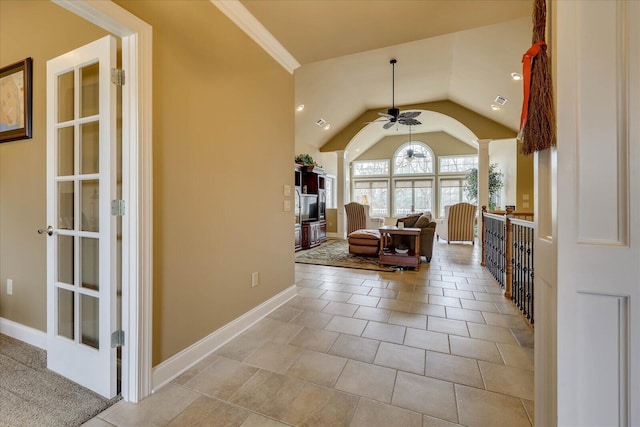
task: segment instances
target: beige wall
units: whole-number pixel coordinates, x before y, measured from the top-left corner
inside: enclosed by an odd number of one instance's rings
[[[283,184],[294,185],[291,170],[294,154],[293,77],[207,1],[120,1],[116,2],[153,26],[154,138],[153,142],[154,198],[153,366],[163,361],[293,284],[293,213],[283,211]],[[45,61],[106,34],[48,1],[0,1],[0,64],[5,65],[31,55],[34,59],[34,139],[0,144],[0,316],[40,330],[46,331],[46,240],[34,231],[45,224]],[[14,296],[6,296],[6,278],[14,279]],[[251,272],[260,272],[260,286],[251,289]]]
[[[46,225],[46,61],[103,36],[107,33],[48,1],[21,1],[1,0],[0,5],[0,66],[8,65],[28,57],[33,57],[33,138],[0,144],[0,317],[46,332],[46,238],[37,234],[36,230]],[[6,295],[6,279],[13,279],[13,295]]]
[[[283,184],[293,185],[292,165],[294,156],[294,78],[210,3],[201,1],[117,1],[121,5],[153,26],[154,130],[154,268],[153,365],[158,364],[293,284],[293,212],[283,212]],[[251,272],[260,272],[260,286],[251,289]]]
[[[478,154],[476,149],[444,132],[432,132],[434,133],[413,134],[411,140],[423,142],[428,145],[433,151],[437,161],[437,156],[444,155]],[[409,141],[408,135],[395,135],[385,137],[375,145],[360,155],[356,160],[369,160],[391,158],[399,147]],[[437,162],[434,166],[437,168]]]
[[[453,118],[467,127],[479,139],[498,139],[515,137],[517,132],[470,110],[452,101],[445,100],[419,104],[397,106],[402,110],[425,110],[438,112]],[[365,112],[345,127],[337,134],[323,145],[320,149],[323,152],[329,152],[339,150],[344,150],[349,143],[357,133],[361,131],[365,123],[373,121],[379,118],[380,109],[373,109]]]
[[[534,168],[533,155],[526,156],[520,153],[520,146],[518,146],[517,163],[518,172],[517,181],[517,210],[523,212],[534,212]]]

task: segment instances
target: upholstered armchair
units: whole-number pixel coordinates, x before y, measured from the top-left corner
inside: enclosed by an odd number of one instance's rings
[[[379,250],[380,234],[378,229],[384,225],[384,218],[369,217],[369,206],[354,202],[345,205],[345,210],[347,218],[347,233],[349,245],[349,253],[359,255],[377,255]]]
[[[449,243],[452,241],[469,241],[474,245],[474,228],[476,217],[476,206],[465,202],[454,205],[445,206],[445,218],[437,220],[436,232],[437,240],[441,237]]]

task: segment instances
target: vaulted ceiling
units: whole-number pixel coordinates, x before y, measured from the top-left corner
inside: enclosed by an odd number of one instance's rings
[[[392,103],[390,58],[396,58],[395,81],[395,103],[400,106],[442,100],[450,100],[514,130],[517,129],[522,99],[522,83],[511,80],[510,72],[521,72],[521,57],[530,45],[532,0],[375,0],[240,0],[243,4],[301,65],[295,72],[295,102],[306,106],[296,117],[296,147],[312,146],[320,148],[336,134],[368,110],[386,111]],[[498,112],[490,109],[497,95],[508,99]],[[314,124],[320,117],[332,125],[328,131]],[[406,127],[400,126],[396,131],[406,133]],[[413,133],[421,132],[420,127],[415,127]],[[430,123],[427,129],[432,130],[434,124]]]

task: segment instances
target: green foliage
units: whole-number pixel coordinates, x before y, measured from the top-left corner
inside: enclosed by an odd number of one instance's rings
[[[295,163],[301,164],[305,166],[314,166],[317,164],[309,154],[297,154],[295,158]]]
[[[498,166],[497,164],[491,164],[489,168],[489,210],[493,210],[496,209],[496,200],[500,190],[503,186],[503,182],[502,179],[504,174],[496,170]],[[472,168],[465,178],[467,182],[465,186],[466,191],[470,200],[477,203],[478,193],[478,172],[477,168]]]

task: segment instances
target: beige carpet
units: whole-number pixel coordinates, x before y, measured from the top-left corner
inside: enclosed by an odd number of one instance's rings
[[[51,371],[46,368],[46,352],[22,342],[0,334],[0,427],[30,427],[79,426],[119,400],[119,398],[108,400]]]
[[[354,255],[348,253],[348,242],[344,240],[330,240],[315,248],[297,252],[295,258],[295,263],[322,265],[371,270],[384,271],[396,271],[392,268],[379,265],[377,256],[369,257]]]

